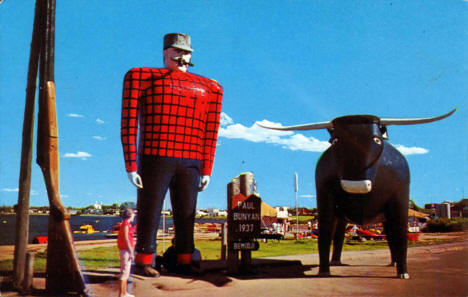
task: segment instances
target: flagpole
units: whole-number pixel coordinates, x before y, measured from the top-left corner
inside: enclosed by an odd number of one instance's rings
[[[296,239],[298,239],[299,228],[298,217],[298,176],[296,172],[294,174],[294,186],[296,202]]]

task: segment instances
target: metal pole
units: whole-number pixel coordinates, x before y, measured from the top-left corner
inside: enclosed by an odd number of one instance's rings
[[[299,229],[298,216],[298,195],[296,191],[296,238],[298,238]]]
[[[296,172],[294,175],[295,179],[294,180],[294,187],[296,199],[296,239],[298,239],[299,230],[298,215],[298,176]]]

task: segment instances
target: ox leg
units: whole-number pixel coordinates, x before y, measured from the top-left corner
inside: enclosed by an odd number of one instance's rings
[[[398,207],[395,207],[391,213],[387,216],[388,232],[390,249],[392,254],[392,261],[395,260],[397,268],[397,276],[402,279],[409,279],[409,275],[407,269],[407,234],[408,218],[407,216],[408,212],[407,208],[402,207],[404,208],[397,214]]]
[[[343,265],[341,262],[341,256],[344,240],[346,227],[347,223],[345,219],[338,219],[336,225],[334,233],[333,242],[333,251],[331,263],[332,266],[339,266]]]
[[[330,248],[336,225],[337,221],[334,208],[333,201],[334,199],[327,194],[323,195],[317,194],[317,200],[319,215],[318,225],[319,233],[318,243],[319,257],[319,276],[330,276]]]
[[[389,265],[387,266],[396,266],[396,260],[395,256],[396,254],[394,241],[391,232],[391,228],[390,230],[388,221],[384,221],[386,222],[383,222],[384,230],[385,233],[387,238],[387,242],[390,250],[391,257],[391,261]]]
[[[332,240],[334,228],[336,221],[335,219],[319,219],[319,237],[318,241],[319,257],[319,276],[330,276],[330,248]]]

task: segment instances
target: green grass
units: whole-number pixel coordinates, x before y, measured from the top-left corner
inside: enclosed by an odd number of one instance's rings
[[[0,261],[0,271],[12,271],[13,269],[13,261],[12,259],[10,260],[6,260]]]
[[[255,258],[265,257],[278,256],[289,254],[298,254],[317,253],[317,240],[299,240],[301,241],[293,240],[286,240],[278,241],[274,240],[270,240],[266,243],[260,241],[260,247],[258,251],[252,252],[252,257]]]
[[[317,253],[317,239],[307,240],[283,240],[278,242],[270,240],[266,243],[260,241],[260,247],[258,251],[252,251],[252,257],[255,258],[302,254]],[[82,265],[85,270],[89,270],[100,269],[108,267],[119,267],[119,254],[116,246],[108,246],[104,247],[99,247],[77,251]],[[215,260],[221,258],[221,241],[217,239],[215,240],[196,240],[196,248],[200,250],[203,260]],[[370,240],[365,242],[353,241],[346,241],[343,247],[343,251],[359,251],[381,249],[388,248],[387,241],[374,241]],[[46,262],[46,253],[38,253],[35,257],[34,272],[45,272]],[[435,239],[429,242],[408,242],[409,247],[416,246],[445,243],[451,241]],[[0,261],[0,271],[13,271],[13,259]],[[162,256],[162,243],[158,243],[158,254]],[[166,249],[171,245],[166,241],[165,247]]]
[[[78,251],[79,258],[83,267],[88,270],[92,270],[101,268],[106,267],[119,267],[120,263],[119,252],[116,246],[109,246],[107,247],[100,247]]]
[[[301,216],[302,215],[298,216],[298,222],[301,224],[309,222],[307,221],[311,221],[317,218],[314,216],[307,216],[305,215]],[[291,216],[289,220],[290,220],[291,224],[295,224],[296,222],[296,216]]]
[[[34,264],[34,271],[41,272],[45,272],[46,262],[46,254],[44,253],[38,253],[35,255]],[[0,261],[0,271],[13,271],[13,259],[7,259],[9,260],[4,260]]]

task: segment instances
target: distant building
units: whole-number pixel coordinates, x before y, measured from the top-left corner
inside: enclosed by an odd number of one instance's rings
[[[451,203],[449,202],[443,202],[445,203],[437,204],[436,203],[435,210],[435,214],[437,217],[444,218],[451,218]]]
[[[225,210],[219,210],[217,214],[217,216],[222,216],[227,217],[227,211]]]
[[[78,212],[78,210],[76,209],[68,209],[68,210],[71,216],[72,215],[76,215]]]
[[[206,212],[211,216],[227,216],[227,211],[225,210],[221,210],[217,208],[208,208]]]
[[[451,209],[451,216],[454,217],[462,217],[467,218],[468,216],[468,199],[463,199],[460,201],[452,204]]]
[[[290,218],[289,217],[289,211],[288,213],[289,207],[275,207],[275,208],[277,212],[277,218],[284,219]]]
[[[83,213],[88,214],[103,214],[103,207],[102,202],[100,203],[99,204],[96,200],[96,203],[83,210]]]
[[[203,210],[196,210],[196,216],[201,216],[199,217],[208,216],[209,214],[209,213]]]
[[[94,205],[94,209],[97,210],[102,210],[102,202],[100,203],[99,204],[96,200],[96,203]]]
[[[458,202],[452,202],[446,201],[442,203],[438,203],[426,204],[425,207],[426,210],[431,210],[431,213],[437,217],[442,218],[464,217],[464,218],[468,217],[468,199],[463,199]]]
[[[310,216],[314,214],[313,211],[313,210],[306,208],[302,207],[297,209],[298,215],[305,216]],[[289,212],[293,214],[294,215],[296,215],[296,210],[295,208],[291,208],[290,210],[289,208]]]

